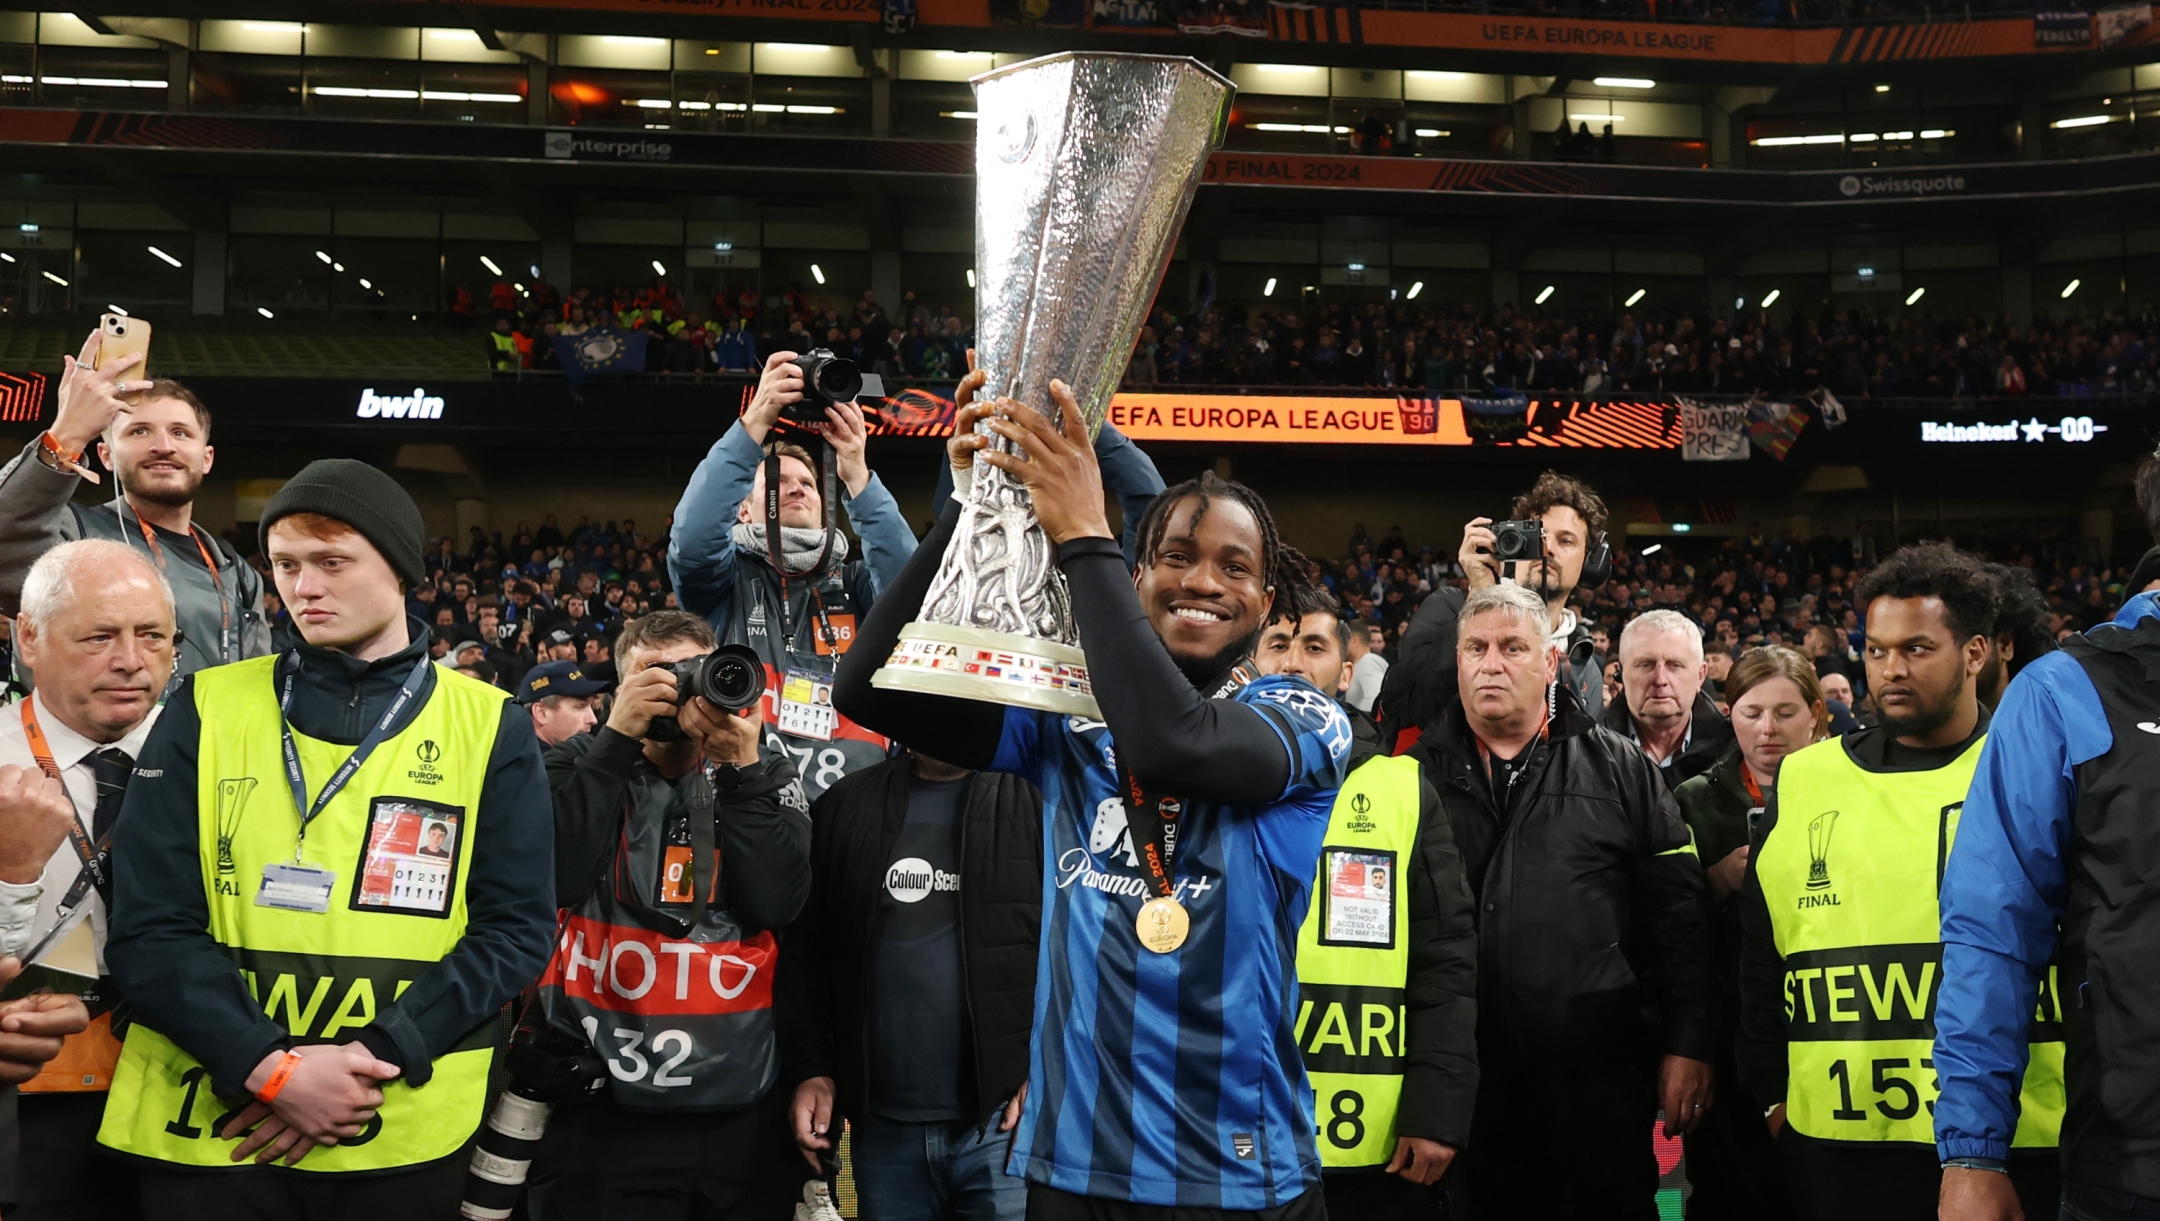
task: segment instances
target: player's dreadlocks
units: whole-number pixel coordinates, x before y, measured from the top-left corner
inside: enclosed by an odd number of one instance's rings
[[[1260,495],[1238,481],[1225,481],[1210,471],[1167,489],[1152,501],[1140,521],[1137,563],[1143,567],[1152,563],[1168,530],[1171,509],[1189,497],[1195,501],[1187,530],[1195,530],[1216,496],[1243,504],[1257,521],[1262,534],[1265,584],[1274,591],[1274,618],[1281,618],[1313,603],[1314,591],[1325,592],[1310,581],[1307,557],[1281,539],[1275,520]]]

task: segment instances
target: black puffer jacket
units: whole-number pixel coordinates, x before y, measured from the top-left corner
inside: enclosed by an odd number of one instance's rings
[[[1586,715],[1563,683],[1549,740],[1535,743],[1509,813],[1496,808],[1478,749],[1458,702],[1413,748],[1442,797],[1476,901],[1480,965],[1478,996],[1480,1039],[1513,1038],[1518,1052],[1568,1072],[1599,1071],[1623,1058],[1670,1053],[1708,1061],[1713,1058],[1711,919],[1705,880],[1677,805],[1640,749]]]
[[[866,1114],[867,1034],[872,988],[871,956],[878,940],[884,875],[907,813],[912,760],[902,755],[845,777],[828,789],[812,806],[811,897],[783,945],[775,986],[785,1084],[820,1076],[834,1077],[839,1114]],[[1032,785],[1010,774],[980,772],[972,779],[961,836],[961,938],[978,1115],[988,1115],[1027,1081],[1043,882],[1041,796]]]

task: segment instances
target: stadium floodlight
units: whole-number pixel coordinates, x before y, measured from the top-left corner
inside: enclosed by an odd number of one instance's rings
[[[1638,288],[1628,297],[1624,303],[1624,307],[1632,308],[1640,302],[1647,294],[1647,288]]]
[[[1735,304],[1735,309],[1740,309],[1745,307],[1745,296],[1736,297]]]
[[[4,261],[11,264],[17,261],[13,256],[0,250],[0,261]]]
[[[1904,304],[1908,306],[1914,305],[1923,297],[1926,290],[1924,287],[1916,287],[1905,299]]]
[[[1415,300],[1420,294],[1424,286],[1424,282],[1420,280],[1414,282],[1406,294],[1406,299]]]
[[[1925,129],[1920,132],[1920,139],[1939,139],[1946,138],[1956,135],[1955,131],[1951,129]]]
[[[1884,84],[1876,84],[1873,91],[1877,93],[1887,93],[1891,91],[1892,86],[1886,83]]]
[[[1693,530],[1691,523],[1678,522],[1672,524],[1670,528],[1673,533],[1689,533]]]
[[[332,265],[334,272],[343,273],[345,269],[342,263],[333,262]]]
[[[940,117],[970,121],[978,119],[978,112],[973,110],[956,110],[947,112],[940,112]]]
[[[667,275],[666,267],[658,260],[656,259],[651,261],[651,265],[656,275],[663,276]]]
[[[374,285],[366,278],[361,278],[357,281],[362,288],[372,290]]]
[[[1418,128],[1414,133],[1421,138],[1443,138],[1451,135],[1451,131],[1446,129]]]
[[[266,307],[258,306],[256,312],[262,317],[266,319],[274,319],[275,315],[271,310]]]
[[[179,268],[183,266],[181,261],[153,244],[145,248],[155,257],[175,268]]]
[[[36,234],[40,232],[42,228],[37,223],[25,222],[18,225],[19,232],[27,234]]]
[[[826,284],[826,277],[818,263],[812,263],[811,270],[814,279],[817,284],[822,285]]]
[[[42,274],[44,278],[60,286],[65,287],[69,287],[69,282],[65,279],[50,271],[44,271]]]
[[[965,277],[968,286],[971,290],[977,287],[977,278],[975,269],[969,267],[966,271]]]
[[[334,261],[331,256],[319,249],[313,252],[318,260],[325,265],[331,265]]]
[[[1264,285],[1262,294],[1264,298],[1271,298],[1277,286],[1279,280],[1275,277],[1269,277]]]
[[[1362,273],[1367,269],[1366,264],[1361,261],[1352,261],[1347,264],[1347,270],[1351,272]]]
[[[1639,78],[1609,77],[1595,77],[1592,83],[1601,88],[1649,89],[1654,88],[1656,84],[1654,80]]]
[[[1534,299],[1534,304],[1542,305],[1553,295],[1556,290],[1556,286],[1548,284],[1542,290]]]
[[[1654,543],[1642,549],[1640,556],[1647,557],[1655,554],[1663,549],[1662,543]]]
[[[1764,307],[1768,307],[1772,305],[1777,301],[1781,294],[1781,289],[1774,289],[1764,295],[1759,304]]]
[[[503,274],[500,267],[488,256],[482,255],[478,259],[488,271],[494,275],[499,276]]]
[[[537,280],[541,277],[541,268],[536,264],[530,264],[529,270],[531,277]]]
[[[808,115],[831,115],[845,113],[842,109],[837,107],[818,105],[802,105],[790,104],[785,107],[786,113]]]
[[[2113,116],[2105,115],[2088,115],[2053,121],[2050,126],[2057,129],[2070,129],[2101,125],[2112,121]]]
[[[2073,295],[2081,285],[2082,281],[2078,278],[2072,278],[2060,292],[2060,299],[2067,299]]]
[[[665,99],[637,99],[634,104],[638,107],[645,109],[670,109],[673,105],[672,101]]]
[[[122,317],[130,317],[129,312],[116,304],[107,303],[107,310]]]

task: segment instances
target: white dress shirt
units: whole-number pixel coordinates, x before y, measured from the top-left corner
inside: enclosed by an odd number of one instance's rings
[[[58,921],[60,901],[83,868],[73,842],[63,841],[36,882],[25,884],[0,883],[0,955],[21,954]],[[96,802],[92,757],[105,746],[82,737],[38,702],[34,705],[40,729],[59,768],[69,797],[87,829],[92,823]],[[10,704],[0,708],[0,765],[39,767],[25,734],[20,707]],[[108,918],[103,901],[93,887],[72,915],[71,922],[90,919],[100,973],[105,972],[104,951]],[[140,753],[161,708],[153,707],[149,715],[120,741],[111,744],[135,759]]]

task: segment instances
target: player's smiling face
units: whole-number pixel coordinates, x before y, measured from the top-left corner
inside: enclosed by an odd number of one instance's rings
[[[1188,495],[1168,510],[1164,537],[1136,573],[1136,586],[1142,607],[1171,656],[1188,674],[1227,667],[1249,649],[1272,604],[1273,594],[1266,584],[1263,529],[1245,504],[1225,497],[1209,498],[1203,511],[1201,498]]]

